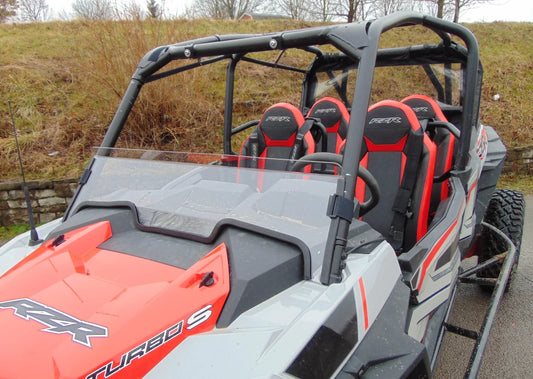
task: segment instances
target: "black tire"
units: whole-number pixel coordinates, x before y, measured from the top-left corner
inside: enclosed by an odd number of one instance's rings
[[[517,270],[522,239],[524,219],[525,217],[525,200],[522,192],[506,189],[495,190],[492,196],[484,216],[484,221],[494,226],[510,238],[516,248],[515,260],[506,287],[506,291],[510,290],[512,275]],[[480,247],[478,259],[480,263],[485,261],[498,254],[503,253],[506,249],[506,244],[493,233],[484,228],[479,239]],[[502,262],[491,266],[479,272],[476,276],[484,278],[498,278],[502,267]],[[483,289],[492,291],[493,287],[487,286],[482,286]]]

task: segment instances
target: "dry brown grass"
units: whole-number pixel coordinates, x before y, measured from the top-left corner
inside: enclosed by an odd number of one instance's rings
[[[29,178],[78,176],[92,154],[91,147],[99,144],[140,58],[148,51],[156,46],[208,35],[230,33],[252,33],[299,28],[307,25],[288,21],[249,22],[194,20],[148,21],[92,22],[85,21],[6,25],[0,25],[0,156],[0,179],[17,178],[18,174],[11,122],[7,110],[7,99],[11,100],[14,106],[17,126],[27,173]],[[137,147],[156,145],[164,149],[194,150],[215,152],[220,150],[222,117],[221,107],[224,91],[225,64],[204,67],[200,70],[176,76],[169,80],[146,85],[127,125],[127,132],[120,142],[120,146]],[[484,123],[495,126],[508,146],[524,145],[533,143],[533,116],[531,100],[533,89],[533,23],[494,23],[469,25],[479,39],[485,71],[485,82],[482,101],[482,119]],[[266,70],[260,67],[249,65],[247,77],[236,77],[246,90],[236,93],[234,125],[257,117],[267,106],[279,101],[300,102],[294,87],[299,88],[301,77],[297,73],[274,88],[266,86]],[[381,96],[401,98],[415,91],[392,72],[375,78],[388,88],[387,94],[376,91],[374,101]],[[416,31],[411,33],[387,33],[384,45],[423,42],[425,37]],[[283,58],[288,62],[294,61],[296,57],[289,55]],[[491,99],[495,93],[502,95],[498,102]],[[417,76],[412,82],[423,80]]]
[[[484,66],[484,85],[482,95],[481,112],[483,123],[494,126],[508,146],[523,146],[533,144],[533,23],[506,23],[499,22],[488,24],[476,24],[470,25],[479,41],[481,59]],[[497,101],[493,100],[494,94],[500,94],[501,98]]]

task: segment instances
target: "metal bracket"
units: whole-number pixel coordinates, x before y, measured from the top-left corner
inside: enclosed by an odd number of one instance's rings
[[[354,213],[354,201],[345,198],[336,194],[332,194],[329,199],[327,211],[327,216],[333,219],[339,217],[351,223]]]

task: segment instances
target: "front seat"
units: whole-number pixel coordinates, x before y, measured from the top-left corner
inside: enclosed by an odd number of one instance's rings
[[[360,164],[369,170],[379,183],[382,195],[376,207],[362,217],[367,222],[384,236],[398,253],[409,250],[427,231],[429,210],[435,163],[435,145],[424,132],[414,112],[409,106],[397,101],[385,100],[370,107],[366,120]],[[358,179],[356,190],[356,196],[359,201],[365,201],[369,195],[363,181]]]

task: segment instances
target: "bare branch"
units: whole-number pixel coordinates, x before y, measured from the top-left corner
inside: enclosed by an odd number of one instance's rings
[[[49,8],[45,0],[19,0],[19,4],[21,15],[21,19],[24,21],[34,22],[37,21],[47,21],[49,14]]]
[[[93,20],[99,20],[112,19],[113,15],[113,8],[110,0],[75,0],[72,6],[73,10],[77,17],[82,18]]]

